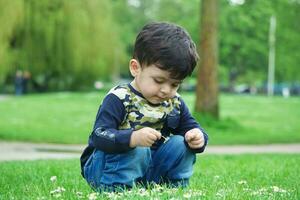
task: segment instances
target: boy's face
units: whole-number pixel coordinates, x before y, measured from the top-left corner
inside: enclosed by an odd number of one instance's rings
[[[157,67],[153,64],[148,66],[141,67],[138,61],[133,58],[130,62],[130,71],[135,80],[132,83],[133,87],[143,95],[146,99],[148,101],[153,104],[157,104],[169,99],[175,96],[178,89],[182,81],[180,80],[170,78],[170,73]]]

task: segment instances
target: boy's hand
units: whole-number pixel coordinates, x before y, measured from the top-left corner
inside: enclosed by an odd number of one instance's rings
[[[185,139],[190,147],[190,148],[195,149],[200,148],[204,145],[205,141],[204,136],[200,129],[196,128],[189,130],[185,135]]]
[[[146,147],[150,147],[155,141],[160,139],[161,137],[161,133],[154,129],[147,127],[145,127],[143,128],[133,132],[131,136],[130,143],[130,147],[142,146]]]

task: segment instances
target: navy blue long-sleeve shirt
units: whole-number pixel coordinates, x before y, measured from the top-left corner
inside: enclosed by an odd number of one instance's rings
[[[194,128],[198,128],[204,133],[205,143],[203,147],[196,149],[191,149],[185,141],[185,145],[194,153],[199,153],[203,152],[208,140],[208,136],[205,132],[190,114],[189,110],[181,97],[177,95],[173,98],[158,105],[154,105],[150,103],[137,91],[129,84],[118,86],[112,89],[103,100],[102,104],[99,108],[94,125],[93,130],[89,138],[89,142],[88,146],[83,153],[81,157],[81,161],[82,167],[95,148],[108,153],[123,153],[132,149],[129,145],[132,132],[144,127],[150,127],[160,131],[163,136],[166,137],[170,136],[171,134],[184,136],[186,132]],[[155,142],[151,148],[154,149],[158,148],[164,141],[164,138]]]

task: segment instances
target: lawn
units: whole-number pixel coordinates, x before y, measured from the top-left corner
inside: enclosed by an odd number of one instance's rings
[[[169,189],[165,187],[156,187],[151,190],[145,190],[137,188],[130,192],[126,192],[122,194],[99,194],[95,196],[84,180],[80,175],[79,160],[63,160],[17,161],[0,163],[0,169],[1,173],[0,182],[0,199],[81,199],[95,199],[92,197],[97,197],[97,199],[113,199],[113,197],[120,199],[216,199],[240,199],[244,200],[251,199],[281,199],[296,200],[300,198],[300,169],[298,166],[300,162],[300,157],[297,155],[281,155],[265,154],[255,155],[251,154],[239,155],[207,155],[203,154],[198,156],[198,160],[195,165],[195,172],[191,180],[190,187],[186,189]]]
[[[103,92],[81,93],[72,93],[65,92],[61,93],[38,94],[19,97],[13,96],[0,100],[0,139],[5,140],[17,140],[39,142],[64,143],[86,143],[92,127],[98,107],[100,104],[105,93]],[[218,122],[204,118],[200,118],[199,121],[209,134],[210,138],[210,144],[257,144],[280,143],[295,143],[300,142],[300,102],[299,97],[286,98],[278,97],[271,98],[263,96],[220,95],[220,106],[221,120]],[[193,110],[195,96],[191,93],[185,93],[182,95],[190,109]]]

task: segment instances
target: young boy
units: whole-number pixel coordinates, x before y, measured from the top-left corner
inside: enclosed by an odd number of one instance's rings
[[[193,165],[196,159],[195,153],[203,152],[208,140],[208,136],[191,115],[186,105],[177,92],[180,85],[184,78],[190,75],[196,65],[198,57],[194,43],[187,32],[181,27],[168,23],[151,23],[144,26],[136,39],[133,56],[129,63],[129,67],[131,74],[134,78],[131,83],[119,85],[110,90],[99,108],[93,130],[89,138],[89,142],[81,157],[82,174],[90,186],[97,191],[113,191],[117,188],[130,188],[137,183],[148,183],[167,184],[171,186],[187,186],[193,171]]]

